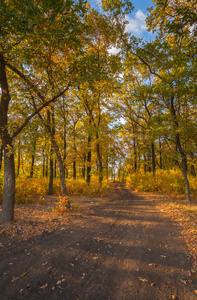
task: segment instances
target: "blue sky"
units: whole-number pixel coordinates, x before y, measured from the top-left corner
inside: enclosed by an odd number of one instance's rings
[[[134,9],[131,14],[127,16],[127,21],[129,22],[126,29],[129,33],[130,32],[137,37],[141,38],[145,38],[147,40],[153,39],[153,37],[151,33],[147,32],[146,23],[145,24],[145,19],[147,15],[147,8],[151,7],[153,4],[152,5],[152,0],[135,0],[131,1],[134,7]],[[102,1],[98,0],[91,0],[89,1],[91,5],[91,6],[98,5]]]

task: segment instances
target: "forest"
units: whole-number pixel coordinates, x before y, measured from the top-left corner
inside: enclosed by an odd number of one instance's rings
[[[146,21],[147,28],[154,33],[154,40],[148,41],[135,37],[126,31],[127,21],[126,16],[134,9],[130,0],[102,0],[102,10],[94,9],[86,0],[2,0],[0,7],[0,158],[0,200],[2,204],[1,222],[13,221],[15,203],[27,203],[34,195],[61,194],[66,200],[65,204],[69,209],[71,205],[68,195],[93,195],[100,194],[109,187],[109,181],[126,181],[128,187],[135,190],[167,193],[171,195],[184,194],[188,202],[197,196],[196,174],[197,170],[197,126],[196,121],[197,87],[196,82],[197,66],[196,62],[197,22],[196,0],[154,0]]]

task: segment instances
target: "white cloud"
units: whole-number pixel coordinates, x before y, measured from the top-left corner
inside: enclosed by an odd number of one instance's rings
[[[142,34],[142,32],[147,30],[145,19],[146,19],[146,14],[145,14],[140,10],[139,10],[135,13],[135,17],[133,18],[129,18],[131,17],[127,16],[126,19],[128,22],[128,23],[126,27],[126,31],[138,35],[138,36]]]

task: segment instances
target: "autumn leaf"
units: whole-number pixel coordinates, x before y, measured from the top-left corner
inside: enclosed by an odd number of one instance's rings
[[[47,283],[39,288],[43,289],[47,288],[48,284],[49,283]]]

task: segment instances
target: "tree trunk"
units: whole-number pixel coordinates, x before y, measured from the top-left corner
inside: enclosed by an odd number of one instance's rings
[[[58,145],[57,144],[53,136],[52,140],[52,144],[57,157],[58,165],[59,166],[60,178],[62,194],[63,198],[64,196],[68,196],[65,180],[65,175],[63,161],[61,157],[61,156]],[[70,204],[69,202],[69,206],[70,208]]]
[[[192,163],[191,168],[191,176],[192,174],[195,178],[196,177],[196,173],[194,165]]]
[[[4,151],[4,182],[3,201],[2,206],[1,223],[6,222],[13,221],[14,219],[14,212],[15,192],[15,175],[14,156],[13,151],[12,142],[11,138],[9,136],[5,137],[5,135],[3,139]]]
[[[36,144],[36,140],[34,140],[33,145],[33,150],[31,162],[30,174],[30,178],[33,178],[34,168],[35,158]]]
[[[53,172],[54,172],[53,168],[54,170],[53,165],[53,151],[52,146],[51,144],[50,157],[50,161],[49,165],[50,163],[50,167],[49,182],[49,188],[48,195],[53,195]]]
[[[159,150],[160,164],[159,165],[160,169],[163,169],[163,165],[162,154],[162,147],[160,137],[159,139]]]
[[[151,146],[152,152],[151,150],[152,156],[152,164],[153,176],[155,176],[156,167],[155,156],[155,149],[154,144],[153,142]]]
[[[175,134],[176,140],[176,144],[179,150],[180,155],[181,155],[182,165],[182,169],[185,185],[186,200],[191,201],[190,192],[189,182],[187,176],[187,160],[186,155],[182,146],[179,133],[179,124],[177,118],[175,109],[174,104],[174,96],[172,93],[171,100],[171,113],[173,117],[174,124],[176,132],[176,136]]]
[[[98,165],[99,177],[99,181],[100,185],[102,185],[103,175],[103,170],[102,159],[100,151],[100,145],[98,141],[98,132],[96,137],[97,139],[97,155]]]
[[[144,163],[145,161],[144,166],[144,171],[146,175],[147,169],[147,162],[146,155],[144,155]]]
[[[0,86],[1,90],[0,113],[0,136],[2,140],[3,144],[4,152],[4,183],[3,198],[1,218],[1,222],[13,221],[14,217],[14,213],[15,191],[15,173],[14,158],[12,140],[8,132],[8,111],[9,103],[11,99],[10,97],[8,85],[4,59],[3,55],[0,51]]]
[[[30,174],[30,178],[33,178],[34,168],[35,156],[36,155],[32,154],[31,165]]]
[[[49,164],[48,153],[46,156],[45,165],[46,163],[45,170],[45,176],[48,177],[48,168]]]
[[[18,147],[18,159],[17,172],[17,176],[19,176],[20,170],[20,166],[21,152],[21,141],[19,136]]]
[[[134,152],[134,171],[137,172],[137,157],[136,144],[136,140],[135,136],[133,140]]]
[[[43,177],[45,177],[45,153],[43,149],[42,153],[43,157]]]
[[[63,157],[64,171],[66,175],[66,168],[67,168],[66,164],[67,150],[67,132],[66,123],[65,123],[66,121],[64,120],[64,130],[63,134],[64,138],[64,144]]]
[[[85,178],[85,174],[86,164],[86,156],[84,153],[83,157],[83,161],[82,170],[82,178]]]
[[[54,165],[54,178],[58,177],[57,176],[57,160],[55,158]]]
[[[2,169],[3,155],[3,144],[0,148],[0,172]]]
[[[73,179],[76,179],[76,148],[75,137],[74,140],[74,150],[73,165]]]
[[[185,185],[186,199],[189,201],[191,201],[190,192],[189,182],[187,176],[187,161],[185,157],[183,157],[182,160],[182,170],[184,179]]]
[[[88,146],[87,161],[87,184],[90,184],[91,176],[91,135],[89,135],[88,138]]]

